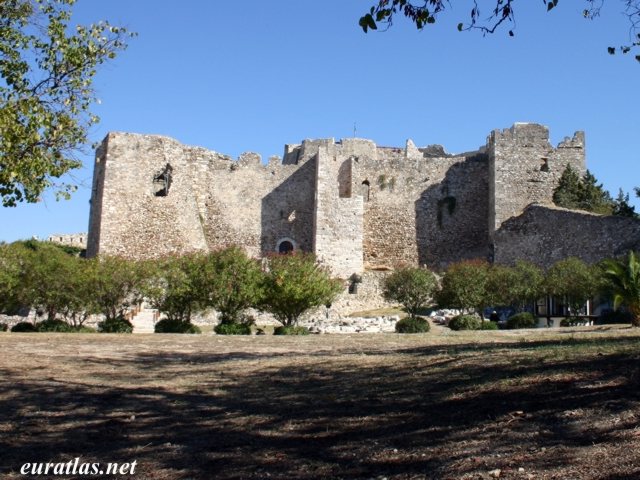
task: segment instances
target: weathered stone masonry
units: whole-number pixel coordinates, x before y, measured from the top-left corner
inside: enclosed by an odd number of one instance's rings
[[[87,255],[113,254],[139,258],[240,245],[253,257],[291,248],[315,252],[341,279],[367,271],[392,269],[402,264],[439,268],[464,258],[484,258],[509,263],[523,257],[545,266],[561,256],[576,255],[590,262],[640,246],[640,223],[631,219],[622,223],[583,212],[570,212],[552,207],[551,199],[561,173],[569,163],[576,171],[585,171],[584,135],[581,131],[552,148],[546,126],[518,123],[509,129],[492,131],[485,144],[476,151],[455,155],[447,154],[440,145],[418,148],[409,139],[404,148],[381,147],[369,140],[351,138],[336,142],[332,139],[308,140],[296,145],[286,145],[283,161],[274,156],[265,165],[258,154],[243,153],[238,160],[198,147],[185,146],[167,137],[110,132],[96,154]]]

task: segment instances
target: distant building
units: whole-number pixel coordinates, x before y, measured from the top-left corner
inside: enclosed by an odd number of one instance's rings
[[[47,240],[50,242],[68,246],[77,247],[81,249],[86,249],[87,245],[87,233],[76,233],[74,234],[56,234],[49,236]]]

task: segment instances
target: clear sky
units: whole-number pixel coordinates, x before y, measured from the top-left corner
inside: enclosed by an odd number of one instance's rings
[[[509,37],[506,29],[486,38],[476,32],[457,32],[457,22],[468,20],[469,0],[453,0],[455,7],[421,33],[400,19],[387,32],[363,34],[357,20],[376,0],[275,1],[165,0],[77,0],[73,22],[86,23],[103,19],[139,32],[127,51],[98,72],[96,86],[101,103],[93,109],[103,120],[91,133],[92,141],[99,141],[111,130],[165,135],[237,157],[243,151],[256,151],[266,157],[283,152],[284,143],[296,143],[305,138],[351,137],[356,123],[356,135],[386,146],[403,146],[409,137],[419,146],[437,143],[454,153],[478,148],[492,129],[508,128],[515,122],[537,122],[549,126],[553,145],[577,130],[586,131],[588,167],[615,197],[620,187],[629,192],[640,183],[640,119],[637,92],[640,64],[627,55],[608,56],[606,47],[628,43],[630,32],[619,1],[607,1],[601,17],[593,22],[581,18],[582,1],[562,2],[548,14],[542,2],[517,2],[515,36]],[[87,231],[93,158],[89,148],[81,157],[86,167],[73,175],[80,186],[72,200],[56,202],[50,195],[38,204],[0,209],[0,240],[10,241],[35,235],[44,238],[53,233],[71,233]],[[640,201],[632,194],[632,201],[640,211]]]

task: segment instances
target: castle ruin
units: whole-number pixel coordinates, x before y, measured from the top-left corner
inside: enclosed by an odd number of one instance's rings
[[[312,252],[340,278],[371,271],[392,269],[399,265],[426,265],[436,270],[461,259],[482,258],[509,264],[522,257],[544,266],[573,254],[590,262],[640,248],[640,221],[554,208],[551,197],[567,164],[580,172],[585,172],[584,133],[578,132],[552,147],[546,126],[518,122],[509,129],[492,131],[479,150],[453,155],[436,145],[420,148],[408,139],[404,148],[378,146],[372,141],[359,138],[311,140],[285,147],[283,158],[273,157],[265,164],[257,153],[244,153],[236,161],[224,154],[182,144],[168,137],[110,132],[96,153],[87,250],[88,257],[103,254],[143,258],[239,245],[254,257],[293,250]]]

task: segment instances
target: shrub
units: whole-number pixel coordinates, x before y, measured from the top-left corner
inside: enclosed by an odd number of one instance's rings
[[[398,321],[395,326],[395,331],[398,333],[424,333],[430,331],[430,324],[426,319],[418,317],[407,317]]]
[[[563,327],[580,326],[584,326],[588,324],[589,322],[590,321],[586,318],[580,317],[571,317],[567,318],[561,319],[560,326]]]
[[[274,329],[274,335],[307,335],[310,333],[308,327],[298,326],[279,326]]]
[[[0,323],[0,331],[5,332],[8,330],[8,325],[5,323]]]
[[[483,330],[498,330],[499,327],[497,322],[491,321],[482,321],[480,329]]]
[[[20,322],[15,325],[11,328],[11,332],[36,332],[37,330],[35,325],[29,322]]]
[[[220,323],[214,327],[214,333],[221,335],[251,335],[251,328],[248,324],[240,323]]]
[[[81,326],[77,327],[74,327],[74,329],[73,331],[77,333],[97,333],[96,329],[86,326]]]
[[[61,320],[57,319],[48,319],[40,322],[36,325],[37,331],[42,332],[56,332],[67,333],[75,331],[73,327],[67,323]]]
[[[300,316],[306,311],[312,308],[330,304],[342,289],[342,282],[332,279],[328,269],[319,265],[313,255],[297,253],[269,257],[268,270],[264,277],[264,297],[260,308],[271,313],[285,326],[295,326]]]
[[[428,270],[420,268],[402,268],[397,270],[385,279],[383,295],[386,300],[394,301],[402,304],[411,317],[416,317],[418,311],[428,304],[431,300],[437,288],[437,281],[433,273]]]
[[[98,331],[104,333],[133,333],[133,325],[127,320],[122,317],[116,317],[116,318],[104,320],[98,324]]]
[[[481,329],[481,322],[483,323],[480,318],[472,315],[460,315],[451,319],[448,324],[449,328],[456,331],[465,330],[477,330]]]
[[[537,321],[536,317],[532,314],[528,312],[523,312],[514,315],[510,317],[507,321],[506,326],[507,329],[535,328],[537,325]]]
[[[618,324],[628,324],[632,323],[634,316],[629,311],[613,310],[609,309],[602,312],[595,323],[599,325]]]
[[[169,333],[192,334],[197,334],[201,333],[200,328],[196,326],[191,323],[178,320],[167,319],[163,319],[156,323],[154,328],[155,333]]]

